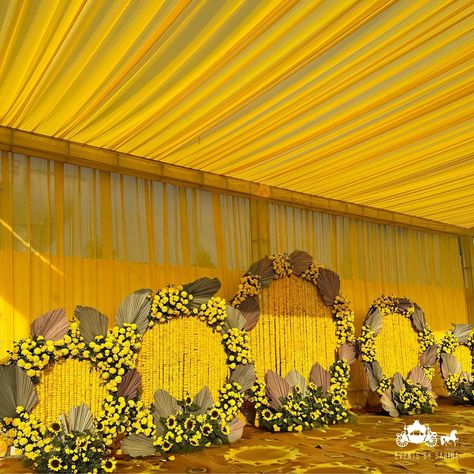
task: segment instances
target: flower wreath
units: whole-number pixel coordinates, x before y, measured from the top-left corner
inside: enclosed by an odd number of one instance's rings
[[[439,356],[441,372],[446,387],[451,395],[455,398],[458,403],[469,404],[474,405],[474,334],[471,324],[456,324],[451,331],[447,331],[444,335],[439,346]],[[462,370],[461,364],[454,355],[454,353],[458,346],[463,346],[469,349],[471,356],[471,372],[470,374]]]
[[[361,335],[358,339],[358,351],[367,375],[370,388],[381,396],[382,407],[393,416],[408,414],[433,413],[436,404],[431,389],[431,380],[434,374],[434,365],[436,361],[437,348],[433,332],[426,322],[424,312],[418,305],[407,298],[386,297],[382,296],[374,301],[365,318],[361,330]],[[397,372],[392,379],[385,376],[376,356],[375,339],[382,329],[383,317],[393,313],[399,314],[410,320],[414,329],[417,333],[419,348],[419,364],[411,370],[408,379],[405,379]]]
[[[300,251],[295,251],[289,255],[283,254],[266,257],[253,264],[241,279],[237,293],[232,300],[232,304],[241,311],[245,319],[244,329],[252,330],[258,322],[260,312],[258,295],[276,279],[286,277],[292,274],[313,283],[327,306],[331,307],[335,329],[339,360],[333,363],[327,371],[317,363],[312,367],[309,384],[304,376],[293,370],[284,378],[272,371],[267,371],[264,381],[258,380],[249,394],[249,401],[254,411],[246,413],[247,418],[257,426],[270,431],[298,431],[348,421],[350,417],[350,413],[346,406],[348,389],[350,378],[350,364],[355,360],[354,333],[354,314],[346,297],[340,294],[340,280],[337,274],[318,265],[308,253]]]
[[[70,323],[63,309],[52,310],[41,316],[32,323],[30,337],[16,341],[0,369],[6,374],[13,369],[28,379],[27,387],[34,402],[27,411],[21,402],[16,417],[11,412],[5,417],[1,417],[1,429],[8,443],[24,454],[27,461],[39,472],[59,471],[82,472],[87,464],[88,470],[110,472],[115,469],[115,461],[110,457],[117,437],[121,434],[131,432],[132,422],[144,413],[143,403],[138,399],[140,378],[135,369],[135,364],[141,337],[135,324],[128,324],[108,330],[108,318],[94,308],[77,306],[74,312],[74,320]],[[73,437],[67,428],[67,423],[47,423],[31,411],[38,402],[35,386],[40,383],[43,373],[55,364],[65,360],[88,361],[97,372],[106,394],[92,430],[92,425],[86,431],[76,430]],[[104,467],[87,454],[87,450],[79,450],[76,459],[64,457],[64,449],[76,441],[83,446],[94,447],[103,458]],[[24,438],[16,426],[35,427],[38,437]],[[40,435],[52,435],[52,447],[47,448]],[[120,412],[120,416],[111,416],[111,411]],[[125,300],[118,312],[123,311],[127,301]],[[28,439],[28,448],[23,444]],[[55,458],[54,462],[49,463],[51,457]],[[56,453],[60,446],[63,450]]]
[[[167,458],[174,452],[201,449],[215,443],[231,442],[241,437],[243,426],[236,418],[244,401],[244,392],[254,384],[255,374],[248,341],[248,336],[244,328],[245,321],[240,311],[226,304],[224,299],[213,296],[221,286],[218,279],[203,278],[182,286],[169,285],[154,294],[149,290],[141,290],[130,295],[128,303],[130,307],[139,308],[136,312],[125,311],[116,317],[116,322],[119,327],[129,324],[134,324],[141,335],[156,324],[165,324],[174,318],[197,317],[214,331],[222,335],[221,341],[225,351],[229,374],[219,391],[219,398],[215,403],[209,390],[206,386],[193,398],[187,394],[183,400],[177,400],[164,390],[156,390],[154,397],[154,403],[140,414],[132,424],[131,434],[122,443],[123,451],[132,456],[140,456],[159,454]]]

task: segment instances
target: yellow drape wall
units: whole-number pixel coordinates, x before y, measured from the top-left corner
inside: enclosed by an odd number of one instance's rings
[[[358,326],[372,300],[382,293],[408,296],[422,306],[435,332],[445,331],[452,322],[467,322],[465,291],[457,236],[419,231],[303,209],[219,192],[211,192],[37,158],[3,152],[0,170],[0,348],[3,353],[13,340],[27,334],[30,320],[53,307],[65,307],[70,316],[76,304],[95,306],[111,318],[122,297],[140,287],[157,288],[170,282],[188,282],[200,276],[217,276],[224,284],[219,294],[229,299],[235,292],[240,276],[252,262],[264,254],[300,249],[311,253],[318,262],[341,274],[343,290],[352,300]]]

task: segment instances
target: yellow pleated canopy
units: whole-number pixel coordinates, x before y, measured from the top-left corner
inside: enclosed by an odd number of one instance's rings
[[[0,125],[137,155],[142,157],[298,191],[414,215],[466,227],[474,227],[473,87],[473,1],[419,0],[412,1],[366,0],[264,0],[201,0],[197,1],[119,0],[8,0],[0,2]]]

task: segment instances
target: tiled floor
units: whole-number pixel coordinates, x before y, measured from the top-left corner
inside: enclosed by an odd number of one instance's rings
[[[176,460],[163,463],[158,457],[136,460],[120,459],[117,472],[146,472],[157,471],[169,473],[196,473],[203,472],[226,473],[275,473],[358,472],[474,472],[474,407],[455,406],[446,402],[441,402],[437,414],[395,419],[377,414],[359,413],[352,423],[342,426],[331,427],[321,431],[310,431],[299,433],[270,434],[247,427],[242,440],[231,446],[216,447],[197,453],[176,455]],[[456,446],[443,447],[438,445],[430,449],[424,445],[409,444],[406,448],[399,448],[395,442],[396,434],[404,429],[404,425],[412,423],[416,419],[430,425],[431,429],[439,434],[449,434],[453,429],[457,429],[459,440]],[[0,473],[28,472],[17,459],[0,460]]]

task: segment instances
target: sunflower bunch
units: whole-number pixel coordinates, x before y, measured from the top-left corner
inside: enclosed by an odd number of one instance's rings
[[[89,350],[84,351],[82,355],[85,359],[89,359],[101,372],[101,376],[106,383],[106,389],[113,392],[117,390],[117,386],[122,380],[122,376],[130,369],[134,369],[136,366],[137,353],[141,345],[141,335],[137,332],[137,328],[136,324],[123,323],[123,327],[116,326],[108,332],[106,336],[97,336],[89,345]]]
[[[385,393],[387,390],[391,388],[391,382],[389,378],[383,377],[381,381],[380,379],[379,386],[376,391],[376,392],[381,395]]]
[[[375,341],[374,332],[369,326],[363,325],[361,329],[361,335],[359,338],[359,349],[362,361],[368,363],[374,362],[376,355],[376,346]]]
[[[445,380],[445,384],[448,390],[455,398],[458,403],[463,404],[470,404],[474,405],[474,382],[469,377],[466,373],[450,374]]]
[[[457,337],[454,335],[452,331],[450,331],[446,333],[443,337],[438,350],[439,354],[445,353],[448,354],[453,354],[458,346],[459,346],[459,342]]]
[[[149,326],[153,326],[155,322],[163,323],[176,317],[184,316],[188,316],[192,313],[188,306],[193,299],[193,295],[186,292],[181,285],[177,286],[169,285],[166,287],[161,289],[152,297],[152,301]]]
[[[183,401],[178,403],[182,406],[182,411],[168,417],[160,419],[163,429],[163,433],[154,441],[154,445],[158,453],[167,458],[172,452],[195,451],[200,450],[213,444],[220,444],[227,443],[230,429],[224,419],[224,413],[217,407],[211,408],[207,414],[196,414],[196,409],[192,402],[188,403]]]
[[[408,380],[404,380],[404,387],[399,391],[393,391],[393,400],[399,413],[403,415],[424,414],[429,413],[433,413],[437,404],[435,400],[430,393],[428,389],[420,384],[416,384]]]
[[[261,293],[262,288],[261,283],[261,279],[259,275],[254,275],[250,273],[246,273],[241,279],[238,288],[237,292],[231,302],[233,306],[237,306],[243,302],[247,297],[252,296],[256,296]]]
[[[222,336],[222,340],[227,356],[227,366],[234,370],[239,363],[243,365],[252,363],[251,353],[248,333],[246,331],[235,328],[231,328]]]
[[[124,434],[134,433],[138,434],[142,433],[148,436],[153,436],[156,431],[156,427],[153,421],[153,416],[142,400],[128,399],[121,397],[116,398],[109,394],[106,398],[103,406],[103,410],[99,417],[97,424],[97,431],[101,433],[109,446],[116,439],[117,435]]]
[[[285,253],[281,254],[273,255],[269,258],[272,260],[272,266],[275,273],[277,277],[290,276],[293,272],[291,268],[291,263],[289,255]]]
[[[41,372],[48,364],[56,359],[56,347],[54,341],[48,340],[47,342],[42,335],[37,337],[22,339],[14,342],[13,350],[8,352],[9,356],[9,360],[25,370],[27,374],[35,384],[39,382]]]
[[[337,295],[334,301],[332,312],[336,327],[336,339],[338,345],[354,341],[355,332],[354,327],[354,320],[355,318],[354,313],[350,306],[350,302],[344,295]]]
[[[397,299],[392,296],[388,296],[382,295],[374,300],[371,306],[377,308],[382,316],[384,316],[394,312],[394,309],[397,305]]]
[[[16,411],[18,416],[12,419],[3,420],[5,424],[15,431],[13,438],[13,446],[24,455],[26,459],[36,464],[37,460],[43,455],[51,450],[51,438],[45,425],[40,422],[35,416],[26,412],[22,406],[18,406]]]
[[[206,322],[207,325],[211,327],[217,331],[221,331],[223,327],[223,323],[226,318],[226,300],[219,297],[211,297],[207,303],[200,306],[197,311],[197,315],[201,321]],[[194,308],[193,311],[194,314]]]
[[[100,434],[96,436],[89,432],[70,432],[58,431],[52,433],[50,448],[47,452],[43,450],[40,455],[35,461],[34,465],[37,472],[52,473],[50,472],[69,473],[94,473],[113,472],[116,467],[116,461],[111,457],[111,453],[107,447],[104,439]]]
[[[341,422],[348,422],[350,418],[350,413],[345,407],[345,400],[343,394],[337,392],[337,390],[324,396],[322,388],[312,383],[309,383],[304,394],[298,386],[294,386],[291,393],[281,400],[282,404],[277,411],[268,404],[261,403],[257,409],[255,424],[267,430],[275,432],[285,431],[288,432],[299,432],[306,429],[317,428]]]
[[[320,265],[313,261],[307,270],[306,270],[300,275],[303,279],[311,282],[315,285],[317,284],[317,280],[319,276],[319,270],[321,267]]]
[[[424,329],[421,331],[419,331],[417,336],[419,347],[419,353],[421,354],[427,349],[432,346],[436,344],[436,342],[434,334],[431,328],[427,325],[426,325]]]
[[[230,421],[235,418],[238,414],[243,403],[244,399],[244,395],[241,391],[241,387],[237,382],[232,382],[224,385],[219,391],[219,400],[215,407],[221,410],[223,416],[226,421]]]

